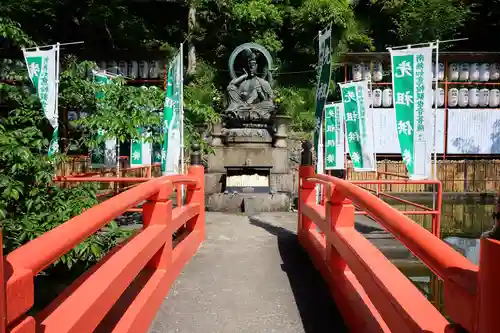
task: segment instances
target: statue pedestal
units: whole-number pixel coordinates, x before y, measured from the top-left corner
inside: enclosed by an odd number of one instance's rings
[[[222,144],[217,146],[212,145],[214,153],[208,156],[205,182],[207,210],[214,211],[256,213],[254,212],[279,211],[289,211],[292,194],[295,190],[296,177],[289,166],[289,153],[286,147],[286,134],[283,126],[287,124],[287,117],[278,119],[279,126],[276,127],[276,132],[280,131],[278,144],[285,147],[276,147],[276,138],[271,127],[259,128],[233,128],[221,130]],[[262,189],[266,189],[263,193]]]

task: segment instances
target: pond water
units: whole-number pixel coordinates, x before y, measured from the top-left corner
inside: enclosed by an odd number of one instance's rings
[[[482,200],[474,201],[460,201],[462,202],[443,201],[441,220],[441,231],[443,240],[449,244],[456,250],[473,263],[478,265],[479,249],[479,239],[482,233],[489,230],[493,227],[493,223],[492,214],[495,208],[493,200],[488,201]],[[443,297],[442,293],[443,289],[442,283],[427,267],[422,264],[398,262],[398,267],[428,298],[442,313],[444,311],[443,304]],[[430,230],[431,224],[431,220],[430,216],[409,216],[414,220],[425,227]],[[399,210],[416,210],[408,205],[390,203]],[[427,206],[432,206],[432,200],[418,200],[418,202]]]

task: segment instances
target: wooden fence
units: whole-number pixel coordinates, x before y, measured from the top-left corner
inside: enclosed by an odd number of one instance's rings
[[[500,187],[500,160],[442,160],[438,162],[437,169],[438,179],[443,182],[443,192],[454,192],[497,193]],[[393,184],[382,186],[381,190],[385,192],[421,192],[432,191],[432,187],[414,184],[406,185]],[[382,160],[378,162],[378,171],[402,175],[406,175],[406,169],[402,161]],[[377,179],[377,174],[368,172],[353,172],[352,165],[349,161],[348,170],[348,180],[368,180]],[[385,175],[380,174],[378,179],[402,179],[395,176]],[[370,186],[375,190],[375,185]]]
[[[500,188],[500,160],[440,160],[437,166],[438,179],[443,182],[443,192],[469,192],[478,193],[497,192]],[[73,158],[58,168],[58,175],[64,176],[95,171],[100,171],[91,168],[89,158],[81,156]],[[385,192],[421,192],[432,191],[432,188],[414,184],[406,185],[392,184],[390,185],[385,185],[380,189]],[[380,160],[378,163],[378,171],[406,175],[406,169],[402,161],[386,160]],[[367,180],[376,179],[376,174],[368,172],[353,172],[352,165],[349,161],[348,168],[348,176],[350,180]],[[144,176],[141,170],[125,172],[122,176],[135,177],[140,177]],[[129,168],[129,161],[125,158],[121,158],[121,168]],[[401,179],[393,176],[380,175],[380,179]],[[114,175],[113,170],[109,169],[107,174],[103,174],[103,176],[110,176]],[[371,188],[375,190],[374,184]]]

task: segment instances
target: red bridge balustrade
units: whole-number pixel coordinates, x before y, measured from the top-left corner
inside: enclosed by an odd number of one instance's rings
[[[204,188],[204,170],[201,164],[199,146],[194,146],[190,166],[186,175],[166,176],[149,180],[139,179],[142,183],[88,210],[8,254],[0,267],[0,276],[5,278],[0,303],[2,318],[0,325],[0,333],[6,332],[27,333],[36,332],[57,333],[70,332],[79,333],[99,331],[104,332],[146,332],[159,307],[185,263],[193,256],[204,239],[205,221]],[[118,216],[143,202],[143,228],[126,241],[115,248],[65,290],[48,306],[34,317],[27,313],[34,304],[34,277],[70,250]],[[186,185],[186,202],[174,208],[170,198],[175,186]],[[182,231],[173,244],[173,234],[182,227]]]
[[[311,144],[307,142],[303,145],[302,162],[299,172],[299,193],[298,238],[301,245],[306,249],[315,265],[329,285],[333,296],[351,332],[450,332],[489,333],[500,332],[497,323],[497,308],[500,304],[500,241],[488,238],[481,239],[479,268],[473,264],[437,237],[374,195],[354,184],[338,178],[316,174],[312,165]],[[444,298],[445,312],[453,323],[449,322],[403,274],[376,248],[354,228],[355,205],[365,211],[404,245],[439,277],[444,281]],[[316,204],[316,184],[322,184],[325,192],[324,205]],[[439,235],[435,225],[432,231]]]

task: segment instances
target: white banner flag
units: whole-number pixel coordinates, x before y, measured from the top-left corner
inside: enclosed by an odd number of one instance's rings
[[[57,101],[58,95],[58,89],[57,84],[59,67],[58,60],[58,54],[59,50],[57,45],[53,45],[50,50],[43,50],[27,51],[23,49],[23,53],[28,71],[29,77],[35,87],[37,95],[41,103],[43,111],[54,131],[52,137],[49,148],[48,155],[51,156],[58,151],[58,105]]]
[[[393,94],[393,100],[395,108],[397,131],[403,161],[407,168],[410,179],[425,179],[430,177],[432,164],[433,138],[432,83],[432,46],[420,48],[410,48],[398,50],[390,50],[392,66]]]

